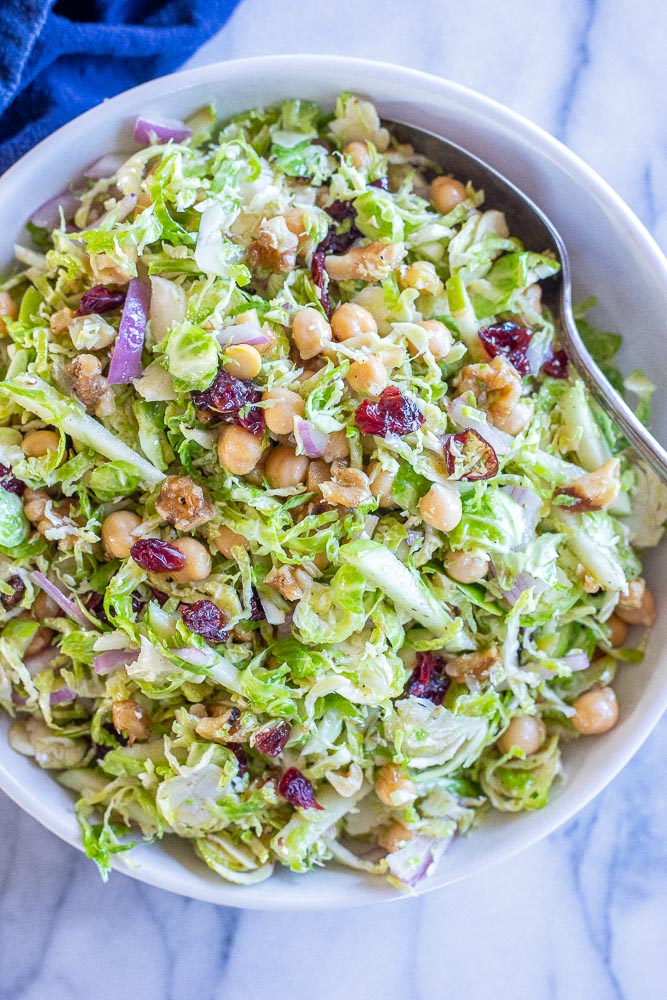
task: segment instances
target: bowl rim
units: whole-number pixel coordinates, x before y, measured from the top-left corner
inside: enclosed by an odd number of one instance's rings
[[[316,73],[325,65],[344,78],[346,71],[381,73],[387,85],[398,89],[401,83],[418,85],[465,108],[491,115],[501,128],[537,149],[552,163],[573,177],[620,227],[625,244],[644,259],[660,281],[667,285],[667,260],[655,239],[611,185],[581,158],[543,128],[494,99],[461,84],[430,73],[384,61],[336,55],[303,53],[255,56],[214,62],[162,76],[124,91],[67,122],[36,145],[0,176],[0,196],[26,166],[32,167],[48,155],[56,141],[102,122],[110,111],[120,111],[127,104],[128,115],[135,112],[137,101],[164,100],[166,96],[198,85],[215,82],[222,76],[255,69],[262,73],[275,66]],[[204,880],[198,893],[180,885],[178,877],[170,873],[149,872],[119,856],[112,858],[112,868],[150,885],[206,902],[250,909],[319,909],[365,905],[402,899],[430,892],[483,871],[522,852],[555,831],[593,800],[620,772],[652,732],[667,707],[667,683],[657,699],[642,708],[642,719],[586,785],[557,800],[522,829],[518,823],[511,844],[494,844],[475,867],[455,875],[446,882],[424,881],[413,893],[373,891],[367,880],[352,880],[346,890],[320,891],[318,898],[303,900],[292,884],[269,899],[261,894],[261,885],[245,887],[243,892],[221,880],[220,890],[213,890]],[[58,837],[83,852],[82,844],[71,826],[71,817],[43,802],[34,790],[0,763],[0,788],[21,808]]]

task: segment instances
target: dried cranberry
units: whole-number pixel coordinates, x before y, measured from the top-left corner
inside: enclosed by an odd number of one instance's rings
[[[150,589],[154,600],[158,603],[160,607],[164,606],[164,605],[169,598],[169,595],[152,586]]]
[[[313,788],[311,783],[297,768],[291,767],[283,774],[278,785],[278,792],[291,804],[305,809],[312,808],[320,810],[324,808],[316,802]]]
[[[228,632],[225,628],[228,620],[221,610],[211,601],[203,599],[190,604],[180,604],[178,609],[184,622],[189,629],[212,643],[221,643],[227,639]]]
[[[102,314],[118,308],[124,303],[126,294],[123,290],[115,290],[108,287],[99,285],[92,288],[85,292],[82,296],[75,314],[77,316],[82,316],[92,314]]]
[[[406,687],[406,694],[416,697],[427,699],[436,704],[441,704],[452,680],[445,673],[445,662],[443,658],[432,652],[418,652],[416,659],[416,665]]]
[[[347,219],[352,219],[356,217],[356,211],[352,202],[348,201],[336,200],[324,209],[335,222],[341,223]]]
[[[13,575],[5,582],[13,588],[13,593],[0,595],[0,604],[8,611],[16,607],[20,602],[25,592],[25,585],[21,577],[17,575]]]
[[[25,483],[13,476],[10,468],[0,463],[0,486],[8,492],[21,496],[26,488]]]
[[[336,232],[336,226],[331,226],[327,234],[314,251],[311,263],[311,273],[313,280],[319,291],[320,303],[329,317],[331,315],[332,309],[328,293],[328,275],[326,270],[325,261],[326,254],[344,254],[362,234],[353,223],[348,230],[340,234]]]
[[[498,474],[499,464],[497,455],[493,447],[476,431],[471,428],[460,433],[446,435],[443,441],[443,449],[447,471],[451,477],[455,475],[457,458],[462,457],[467,470],[455,477],[460,480],[470,481],[487,480]]]
[[[246,774],[248,770],[248,760],[247,755],[242,745],[238,743],[227,743],[226,746],[236,757],[238,764],[238,776],[240,777]]]
[[[168,573],[182,569],[185,564],[185,555],[168,542],[154,538],[142,538],[133,544],[130,550],[131,557],[138,566],[147,572],[159,574]]]
[[[258,436],[263,435],[265,424],[264,413],[262,409],[252,405],[260,400],[262,394],[253,381],[236,378],[221,368],[207,390],[191,392],[192,401],[197,409],[213,413],[227,421],[238,424]]]
[[[370,186],[378,188],[384,191],[389,191],[389,182],[388,177],[384,176],[370,182]]]
[[[112,723],[113,722],[103,722],[101,728],[114,738],[118,746],[126,746],[128,743],[128,738],[121,733],[117,732]],[[93,743],[95,753],[95,757],[99,760],[104,758],[114,747],[104,744]]]
[[[532,331],[511,321],[506,321],[489,326],[480,330],[478,335],[487,352],[493,357],[500,355],[504,356],[522,375],[528,375],[530,371],[527,355],[527,350],[533,335]]]
[[[355,422],[361,433],[385,437],[390,434],[404,435],[416,430],[423,425],[425,418],[415,402],[401,393],[397,387],[390,386],[382,392],[377,401],[366,400],[355,410]]]
[[[252,741],[254,748],[264,755],[274,758],[278,756],[284,749],[290,734],[291,728],[289,724],[284,720],[280,720],[275,723],[268,726],[254,734]]]
[[[253,586],[251,595],[250,604],[251,613],[249,621],[258,621],[265,620],[266,616],[264,610],[260,601],[257,589]]]
[[[559,350],[551,354],[553,355],[543,364],[543,371],[552,377],[560,379],[565,379],[568,375],[568,358],[565,350]]]

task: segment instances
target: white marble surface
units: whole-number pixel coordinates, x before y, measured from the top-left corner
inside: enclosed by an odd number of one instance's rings
[[[136,997],[146,1000],[264,1000],[268,997],[295,1000],[429,1000],[459,998],[470,1000],[658,1000],[667,996],[667,797],[664,790],[667,724],[665,720],[613,785],[565,829],[499,868],[418,900],[348,912],[285,915],[232,911],[178,898],[116,875],[103,887],[92,865],[0,796],[0,1000],[79,1000]],[[278,52],[334,52],[394,61],[443,75],[493,96],[536,121],[571,146],[604,175],[667,247],[667,119],[663,99],[667,84],[663,47],[667,18],[662,0],[479,0],[470,6],[448,0],[334,0],[244,0],[229,25],[194,57],[192,65],[233,57]]]

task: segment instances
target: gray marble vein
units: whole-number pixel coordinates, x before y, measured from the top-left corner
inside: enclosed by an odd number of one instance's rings
[[[499,867],[421,899],[353,911],[284,915],[234,911],[176,897],[117,875],[103,886],[93,865],[0,797],[0,1000],[103,1000],[137,996],[145,1000],[266,1000],[267,996],[295,1000],[430,1000],[456,998],[480,1000],[662,1000],[667,994],[667,796],[664,790],[664,762],[667,757],[667,722],[663,722],[627,768],[598,799],[560,832]],[[503,101],[567,142],[618,190],[662,243],[667,247],[667,64],[664,58],[667,17],[662,0],[503,0],[479,0],[469,6],[447,0],[361,2],[357,0],[244,0],[228,25],[191,60],[192,65],[253,54],[317,51],[384,59],[441,74]]]

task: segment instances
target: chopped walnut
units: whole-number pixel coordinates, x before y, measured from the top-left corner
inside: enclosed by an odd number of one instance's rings
[[[301,599],[312,583],[312,577],[304,570],[298,567],[285,565],[278,567],[274,567],[265,578],[266,583],[281,594],[287,601],[297,601]]]
[[[112,702],[112,718],[114,729],[119,733],[123,732],[127,733],[129,745],[133,745],[135,741],[148,739],[150,735],[151,718],[142,708],[139,704],[132,700],[123,700]]]
[[[376,241],[362,247],[354,247],[341,256],[333,255],[326,257],[325,263],[327,272],[330,278],[335,281],[352,280],[362,280],[368,282],[376,282],[385,278],[397,268],[407,251],[402,243],[390,243],[382,241]]]
[[[492,646],[487,649],[460,655],[447,662],[445,669],[448,676],[458,683],[467,683],[472,680],[480,682],[488,680],[491,670],[501,659],[500,654],[496,646]]]
[[[262,221],[257,237],[249,246],[247,250],[247,263],[252,268],[260,268],[269,270],[275,273],[286,273],[294,269],[296,262],[296,256],[298,245],[298,237],[290,231],[285,220],[282,216],[276,216],[271,219]]]
[[[242,727],[240,720],[241,713],[237,707],[230,708],[226,706],[217,705],[209,707],[209,717],[203,718],[195,725],[195,733],[200,737],[209,741],[223,744],[229,742],[247,742],[247,734],[240,731]]]
[[[51,315],[49,320],[50,328],[53,333],[57,335],[66,331],[74,318],[74,311],[68,307],[64,307]]]
[[[156,511],[160,517],[180,531],[190,531],[200,526],[211,519],[214,513],[213,505],[207,500],[203,488],[187,476],[168,476],[165,480],[156,499]]]
[[[66,367],[66,371],[72,376],[72,388],[75,394],[89,411],[94,408],[106,393],[106,380],[102,375],[102,365],[99,359],[91,354],[80,354]]]
[[[575,504],[558,508],[565,513],[577,513],[605,509],[612,505],[616,499],[620,490],[620,461],[617,457],[609,460],[596,470],[582,476],[570,483],[558,488],[555,492],[555,497],[560,495],[574,498]]]
[[[623,621],[629,624],[652,626],[655,622],[655,606],[652,594],[646,586],[645,580],[641,577],[628,583],[628,594],[620,596],[615,613]]]
[[[372,499],[368,476],[361,470],[348,468],[336,463],[331,467],[331,480],[320,483],[320,490],[325,501],[331,505],[339,505],[349,508],[356,508],[366,501]]]
[[[522,384],[520,373],[500,354],[489,363],[464,365],[455,382],[460,395],[468,391],[472,391],[480,408],[487,411],[492,423],[502,423],[510,418],[521,396]]]

